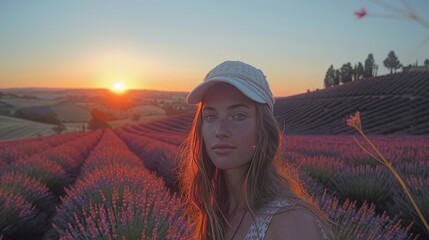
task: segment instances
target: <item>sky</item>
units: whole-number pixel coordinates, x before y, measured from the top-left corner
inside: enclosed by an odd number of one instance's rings
[[[376,62],[379,66],[378,75],[388,74],[389,70],[382,63],[390,51],[394,51],[403,65],[416,64],[422,65],[425,59],[429,58],[429,28],[414,21],[387,16],[394,12],[369,0],[317,0],[241,1],[233,0],[203,1],[87,0],[58,1],[54,0],[23,1],[1,0],[0,5],[0,88],[40,87],[61,88],[109,88],[116,82],[123,82],[129,89],[141,89],[188,92],[201,82],[208,71],[225,60],[240,60],[261,69],[267,77],[275,97],[288,96],[323,88],[323,80],[330,65],[337,69],[349,61],[353,65],[364,61],[371,52]],[[429,0],[385,0],[391,5],[404,9],[414,9],[416,14],[428,20]],[[361,7],[367,8],[368,15],[361,19],[356,18],[353,11],[359,11]]]

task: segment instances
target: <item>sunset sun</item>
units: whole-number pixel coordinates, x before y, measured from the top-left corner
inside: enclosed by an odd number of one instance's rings
[[[111,90],[114,92],[120,94],[126,91],[127,90],[126,85],[122,82],[116,82],[112,85]]]

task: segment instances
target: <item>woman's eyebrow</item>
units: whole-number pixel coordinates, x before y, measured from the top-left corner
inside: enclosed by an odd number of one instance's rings
[[[241,103],[237,104],[234,104],[228,107],[228,109],[233,109],[241,107],[249,108],[250,110],[250,107],[248,105]]]
[[[233,109],[241,107],[244,107],[249,109],[251,108],[247,105],[242,103],[238,103],[240,104],[235,104],[231,105],[228,107],[226,108],[230,110]],[[204,106],[202,110],[204,111],[208,111],[217,110],[214,107],[210,106]]]

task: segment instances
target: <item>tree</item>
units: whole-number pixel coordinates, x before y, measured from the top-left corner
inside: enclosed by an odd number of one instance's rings
[[[171,116],[179,114],[184,112],[184,109],[180,108],[182,107],[170,105],[166,105],[164,106],[163,107],[164,111],[167,116]]]
[[[336,69],[338,70],[335,70],[334,75],[334,80],[333,78],[334,82],[334,85],[339,85],[340,80],[341,76],[340,70]]]
[[[341,80],[343,83],[352,82],[353,70],[353,69],[350,62],[346,64],[344,64],[341,68],[341,73],[340,71],[341,79]]]
[[[354,80],[356,81],[360,79],[361,79],[361,78],[364,74],[364,68],[361,62],[360,61],[356,67],[355,66],[354,72],[355,78]]]
[[[89,123],[88,126],[89,129],[94,130],[99,129],[103,129],[110,128],[110,126],[107,121],[108,121],[108,119],[107,114],[97,109],[93,109],[91,112],[92,118]]]
[[[427,59],[424,61],[424,65],[429,65],[429,59]]]
[[[374,63],[374,59],[372,54],[369,54],[366,60],[365,59],[364,67],[364,71],[363,76],[364,78],[368,77],[372,77],[373,75],[373,69]]]
[[[56,134],[59,134],[66,130],[66,126],[62,123],[58,124],[57,124],[51,128],[53,129],[51,130],[55,131]]]
[[[396,70],[402,67],[402,65],[395,54],[393,50],[391,51],[390,51],[387,57],[383,62],[384,66],[389,69],[390,69],[390,73],[394,72],[393,71],[394,68],[396,74]]]
[[[324,80],[324,87],[326,88],[330,86],[333,86],[334,84],[334,69],[332,64],[328,69]]]

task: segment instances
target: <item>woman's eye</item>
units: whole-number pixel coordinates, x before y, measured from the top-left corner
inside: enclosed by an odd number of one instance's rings
[[[216,119],[216,116],[212,114],[208,114],[204,116],[204,119],[208,121],[212,121]]]
[[[233,117],[234,120],[238,120],[239,121],[244,120],[247,116],[243,114],[239,113],[237,115],[236,113]]]

